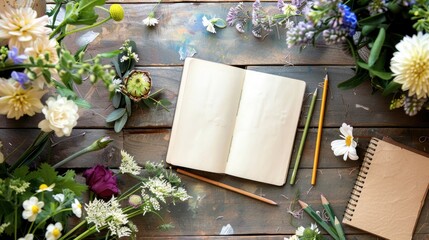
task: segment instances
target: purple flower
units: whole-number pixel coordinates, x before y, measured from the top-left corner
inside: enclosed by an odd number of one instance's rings
[[[281,12],[282,10],[282,9],[284,6],[285,5],[283,0],[278,0],[277,5],[278,8]]]
[[[29,81],[29,79],[26,73],[14,71],[11,73],[11,77],[18,82],[19,82],[19,84],[23,87],[21,88],[26,88],[24,87]]]
[[[253,6],[252,17],[252,21],[253,25],[258,25],[260,20],[261,16],[260,16],[262,8],[260,1],[261,0],[255,0],[255,1],[252,6]]]
[[[90,190],[94,192],[97,196],[101,198],[106,199],[110,198],[119,194],[119,190],[117,186],[116,177],[114,176],[112,171],[101,165],[97,165],[92,168],[86,170],[83,175],[86,179],[86,184],[89,186]]]
[[[16,47],[11,47],[13,48],[8,51],[8,58],[12,60],[15,64],[20,64],[24,62],[27,58],[27,56],[25,55],[19,55],[18,48]]]

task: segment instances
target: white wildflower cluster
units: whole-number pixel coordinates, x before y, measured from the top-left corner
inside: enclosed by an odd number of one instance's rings
[[[126,214],[124,214],[121,208],[119,202],[113,197],[107,202],[103,201],[96,198],[88,204],[85,204],[85,208],[87,215],[86,220],[90,223],[94,223],[97,230],[98,231],[107,226],[112,235],[116,235],[119,237],[129,236],[131,234],[131,230],[127,226],[128,220]]]
[[[120,62],[124,62],[130,59],[134,59],[137,63],[139,60],[138,54],[132,51],[132,47],[128,44],[130,44],[130,40],[128,38],[124,43],[119,49],[125,54],[121,57]]]
[[[30,185],[30,183],[22,180],[20,179],[11,179],[9,185],[10,189],[14,190],[17,194],[20,194],[25,192],[26,190]]]
[[[122,174],[129,173],[133,175],[139,175],[141,171],[142,168],[134,161],[134,157],[128,154],[126,151],[122,150],[121,151],[121,158],[122,156],[121,164],[119,168],[119,169]]]
[[[6,222],[8,223],[4,223],[0,225],[0,234],[2,234],[6,228],[10,225],[10,222]]]
[[[292,236],[288,238],[284,238],[284,240],[299,240],[301,236],[304,239],[319,239],[320,237],[320,232],[316,224],[311,223],[311,226],[306,228],[302,226],[298,227],[295,232],[295,235]]]

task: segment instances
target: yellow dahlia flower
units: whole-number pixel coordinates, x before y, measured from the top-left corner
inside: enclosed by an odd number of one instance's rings
[[[23,89],[19,83],[9,80],[4,79],[0,79],[0,114],[7,115],[7,118],[14,118],[17,120],[24,115],[32,116],[36,113],[39,113],[43,107],[43,105],[40,100],[47,91],[42,90],[33,88]]]
[[[408,91],[408,96],[416,95],[417,99],[425,98],[429,96],[429,34],[424,34],[420,32],[416,35],[411,36],[413,37],[405,36],[396,46],[397,52],[395,52],[391,60],[390,68],[393,73],[394,81],[402,85],[401,87],[403,91]]]
[[[37,19],[37,12],[30,8],[16,8],[7,7],[3,13],[0,13],[0,39],[9,39],[8,45],[17,47],[21,51],[30,46],[33,41],[39,37],[48,35],[52,30],[44,26],[48,24],[48,18],[47,14]]]

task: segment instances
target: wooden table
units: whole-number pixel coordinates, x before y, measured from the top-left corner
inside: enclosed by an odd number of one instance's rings
[[[284,32],[279,35],[273,33],[263,40],[254,38],[249,31],[245,34],[240,34],[232,27],[218,30],[217,35],[207,32],[201,23],[201,17],[205,15],[225,18],[229,8],[237,3],[181,2],[163,1],[157,11],[161,23],[153,28],[146,27],[142,22],[155,4],[134,0],[118,1],[125,9],[125,19],[119,23],[110,22],[97,29],[101,34],[90,46],[91,53],[118,49],[124,40],[131,39],[137,43],[140,60],[138,68],[151,71],[155,90],[163,88],[163,97],[173,102],[168,111],[160,109],[135,109],[123,132],[116,133],[105,122],[105,118],[113,109],[105,89],[101,85],[90,88],[86,83],[77,89],[83,97],[92,103],[93,108],[88,110],[81,109],[79,121],[70,138],[52,139],[63,143],[53,146],[43,160],[54,164],[65,156],[82,148],[101,136],[109,135],[116,141],[103,151],[84,156],[69,163],[65,167],[75,169],[79,172],[98,163],[111,167],[118,167],[120,149],[124,149],[134,156],[139,163],[150,161],[162,162],[165,158],[174,114],[183,63],[179,58],[179,47],[194,47],[197,52],[195,57],[264,72],[301,79],[307,82],[306,97],[303,106],[292,159],[295,158],[310,100],[309,94],[321,85],[326,69],[329,73],[330,81],[322,139],[317,183],[314,187],[310,183],[320,103],[320,96],[316,105],[295,186],[285,184],[283,188],[226,176],[196,172],[205,176],[271,199],[277,202],[279,206],[272,206],[220,188],[183,176],[185,187],[193,197],[190,201],[169,207],[163,214],[165,221],[174,224],[176,228],[163,232],[156,228],[161,223],[157,217],[150,215],[134,219],[139,229],[139,239],[281,239],[294,233],[298,226],[308,226],[312,221],[305,213],[302,219],[295,219],[287,212],[299,209],[295,201],[298,197],[318,210],[323,210],[319,200],[321,192],[330,200],[336,214],[341,218],[350,195],[361,161],[346,161],[334,156],[330,148],[330,142],[339,138],[339,128],[344,121],[354,127],[354,134],[358,141],[358,153],[361,159],[370,138],[388,136],[400,142],[420,150],[429,152],[429,114],[422,112],[413,117],[406,117],[402,110],[389,111],[389,98],[383,98],[380,93],[373,93],[368,82],[350,90],[340,90],[335,86],[353,75],[353,60],[341,50],[341,46],[326,46],[318,43],[316,47],[308,47],[301,52],[297,48],[287,49]],[[37,125],[42,116],[23,118],[18,121],[0,118],[0,137],[4,145],[3,151],[7,154],[21,144],[28,145],[39,131]],[[426,198],[414,235],[414,239],[429,239],[429,198]],[[349,227],[344,227],[349,239],[378,239],[374,236]],[[231,225],[235,234],[230,237],[219,236],[222,226]],[[263,6],[275,7],[275,2],[263,2]],[[252,3],[248,2],[246,6],[250,8]]]

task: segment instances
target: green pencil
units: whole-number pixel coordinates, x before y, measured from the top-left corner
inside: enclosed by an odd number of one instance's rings
[[[313,94],[313,95],[308,113],[307,112],[307,117],[303,133],[298,151],[293,171],[290,182],[291,185],[295,184],[295,181],[297,172],[302,154],[303,149],[308,131],[309,126],[310,124],[311,118],[316,100],[317,98],[317,88],[316,88]]]
[[[343,230],[340,223],[335,215],[331,206],[329,202],[324,196],[325,195],[321,195],[321,199],[322,205],[326,211],[329,217],[331,223],[334,227],[337,233],[340,240],[345,240],[345,238]]]
[[[325,222],[321,219],[319,215],[307,204],[304,202],[300,200],[298,200],[299,203],[305,212],[306,212],[323,228],[327,231],[330,236],[331,236],[336,240],[340,240],[340,239],[337,234],[335,229],[331,227]]]

